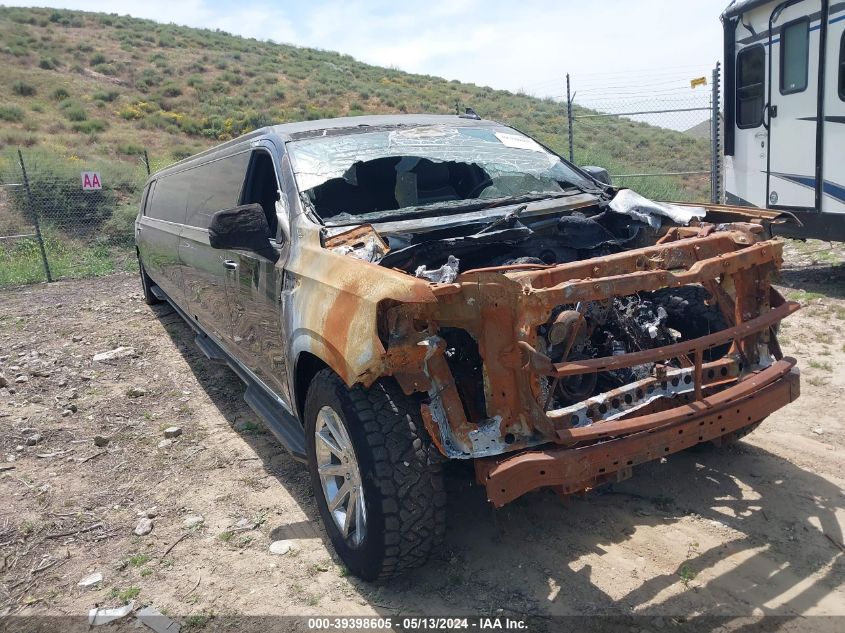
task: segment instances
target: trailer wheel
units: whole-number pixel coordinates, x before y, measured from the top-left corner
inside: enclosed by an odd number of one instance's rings
[[[335,373],[327,369],[315,375],[305,401],[305,419],[308,467],[318,507],[328,535],[336,551],[351,573],[366,580],[382,579],[423,564],[441,543],[445,532],[445,496],[440,456],[429,441],[420,416],[418,403],[404,395],[393,380],[382,379],[366,390],[358,386],[349,389]]]

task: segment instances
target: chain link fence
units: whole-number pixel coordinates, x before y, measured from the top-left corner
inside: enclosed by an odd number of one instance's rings
[[[121,270],[135,270],[133,236],[140,192],[149,172],[146,152],[135,162],[88,163],[74,158],[68,159],[44,152],[13,150],[0,154],[0,287],[69,278],[91,277]]]
[[[649,79],[634,77],[628,80],[612,77],[591,77],[581,86],[567,75],[567,102],[570,157],[579,164],[603,166],[609,170],[615,185],[629,187],[653,199],[699,202],[720,202],[721,196],[720,103],[719,99],[720,71],[718,62],[710,72],[698,74],[688,73],[689,78],[680,77],[678,72],[654,75]]]

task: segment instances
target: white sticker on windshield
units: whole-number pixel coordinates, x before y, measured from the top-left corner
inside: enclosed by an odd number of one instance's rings
[[[546,151],[534,140],[522,135],[502,132],[495,132],[495,136],[507,147],[530,150],[540,152]]]

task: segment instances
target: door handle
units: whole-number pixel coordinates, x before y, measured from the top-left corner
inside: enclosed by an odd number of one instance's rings
[[[238,266],[237,262],[233,260],[224,260],[223,263],[224,268],[228,269],[229,270],[236,270]]]

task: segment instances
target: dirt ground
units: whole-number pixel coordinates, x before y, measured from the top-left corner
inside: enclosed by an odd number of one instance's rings
[[[664,618],[695,615],[845,615],[843,527],[845,520],[845,415],[845,257],[843,248],[814,242],[790,243],[783,278],[784,291],[807,306],[782,326],[784,352],[799,359],[803,377],[801,399],[767,419],[760,428],[734,447],[681,453],[635,469],[633,479],[561,504],[551,493],[533,493],[494,513],[477,487],[451,482],[448,538],[440,556],[423,568],[385,584],[369,584],[347,575],[331,550],[320,523],[306,471],[277,445],[242,399],[243,386],[229,369],[208,362],[193,343],[192,331],[167,306],[148,307],[142,302],[137,278],[129,274],[32,286],[0,293],[0,371],[10,384],[0,392],[0,614],[86,614],[94,605],[151,604],[195,630],[234,614],[418,614],[551,615],[646,614],[662,629]],[[97,363],[92,356],[121,346],[134,348],[133,356]],[[155,514],[151,534],[134,536],[139,513]],[[270,555],[270,542],[290,538],[294,548],[285,555]],[[93,572],[103,573],[103,583],[85,590],[76,583]],[[164,444],[164,429],[175,425],[184,433]],[[202,523],[186,528],[185,518],[201,514]],[[94,445],[97,435],[109,439],[105,446]]]

